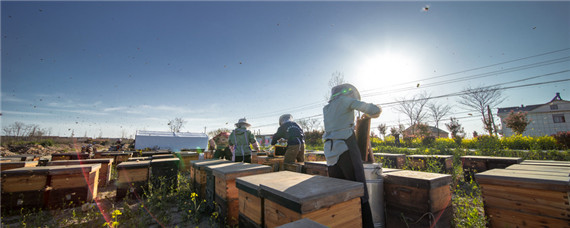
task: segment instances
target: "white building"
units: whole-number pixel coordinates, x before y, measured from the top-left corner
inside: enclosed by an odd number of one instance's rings
[[[497,114],[501,120],[501,131],[503,132],[503,136],[507,137],[516,134],[509,128],[507,128],[504,120],[512,110],[515,113],[520,111],[527,112],[527,119],[530,119],[531,121],[523,133],[524,136],[540,136],[557,134],[559,132],[563,132],[570,131],[570,122],[568,122],[570,115],[570,101],[563,100],[560,96],[560,93],[556,93],[556,96],[550,101],[544,104],[540,104],[516,107],[499,108]]]
[[[135,150],[143,150],[147,148],[153,149],[168,150],[175,152],[182,151],[180,150],[184,149],[195,151],[207,149],[208,143],[208,136],[204,133],[178,132],[150,131],[137,131],[135,138]]]

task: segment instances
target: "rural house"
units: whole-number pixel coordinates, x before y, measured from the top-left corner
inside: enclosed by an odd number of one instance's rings
[[[431,137],[432,136],[436,138],[447,138],[449,137],[449,133],[448,132],[438,128],[432,126],[428,126],[428,130]],[[412,126],[404,130],[402,134],[405,135],[418,135],[420,130],[415,125]]]
[[[523,133],[524,136],[540,136],[557,134],[559,132],[563,132],[570,131],[570,123],[567,121],[570,116],[570,101],[563,100],[560,96],[560,93],[556,93],[555,97],[550,101],[544,104],[528,105],[527,106],[499,108],[497,114],[501,120],[501,129],[503,136],[507,137],[515,134],[511,129],[506,127],[505,119],[511,111],[515,112],[527,112],[527,119],[531,120],[525,131]]]
[[[177,152],[182,150],[182,149],[194,151],[205,150],[208,145],[208,136],[204,133],[178,132],[152,131],[137,131],[135,138],[135,150],[143,150],[148,148],[154,150],[169,150],[173,152]]]

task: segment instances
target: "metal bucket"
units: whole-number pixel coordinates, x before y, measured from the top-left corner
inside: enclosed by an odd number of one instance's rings
[[[380,228],[384,227],[385,222],[384,215],[384,197],[383,188],[382,167],[382,163],[375,164],[364,164],[364,170],[369,197],[369,202],[372,214],[373,222],[375,228]]]

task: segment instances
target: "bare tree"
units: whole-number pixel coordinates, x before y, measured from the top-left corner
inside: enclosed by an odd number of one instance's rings
[[[462,91],[464,94],[460,95],[461,99],[459,103],[469,108],[470,110],[479,112],[481,114],[483,123],[486,129],[489,133],[489,135],[493,135],[492,132],[492,120],[487,117],[486,112],[487,106],[492,108],[497,105],[501,103],[505,100],[505,97],[502,97],[501,87],[488,87],[480,86],[475,88],[468,87]]]
[[[173,132],[180,132],[181,129],[186,122],[186,121],[179,117],[178,117],[173,120],[170,120],[167,125],[168,125],[172,133]]]
[[[346,83],[344,77],[344,73],[342,73],[338,71],[337,71],[333,73],[332,72],[331,78],[330,78],[328,83],[329,87],[329,89],[326,94],[325,96],[325,100],[328,101],[330,99],[331,95],[331,89],[336,86],[339,85]]]
[[[314,130],[317,130],[320,126],[321,121],[318,119],[309,118],[307,119],[300,119],[295,122],[302,128],[304,132],[310,132]]]
[[[377,128],[379,131],[379,132],[382,136],[385,141],[385,137],[387,129],[387,128],[386,124],[382,123],[384,124],[379,124]]]
[[[414,96],[410,99],[402,98],[395,100],[398,102],[398,106],[396,106],[396,110],[404,114],[409,120],[410,126],[413,126],[424,121],[428,113],[425,110],[426,105],[430,99],[430,95],[426,93],[422,93]]]
[[[442,104],[435,102],[433,102],[428,104],[428,108],[431,116],[433,119],[435,123],[435,127],[437,128],[437,135],[439,138],[439,122],[450,112],[451,108],[452,107],[446,104]]]

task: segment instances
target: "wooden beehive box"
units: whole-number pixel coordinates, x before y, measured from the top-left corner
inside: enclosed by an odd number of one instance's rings
[[[46,188],[48,184],[48,174],[49,168],[45,167],[26,167],[24,168],[19,168],[7,170],[1,172],[1,201],[2,211],[20,208],[43,208],[47,200],[47,195]]]
[[[222,218],[226,218],[226,222],[231,226],[238,224],[239,207],[238,190],[236,187],[236,178],[246,176],[271,172],[271,167],[257,164],[238,163],[235,165],[212,168],[212,172],[215,178],[215,200],[221,209],[221,214]]]
[[[56,153],[51,155],[51,159],[52,161],[63,160],[80,160],[89,159],[89,154],[87,153],[81,153],[77,152],[79,153]]]
[[[490,227],[570,227],[570,208],[568,198],[570,191],[570,179],[566,172],[555,175],[548,171],[535,171],[508,169],[493,169],[475,175],[476,180],[479,184],[481,188],[484,201],[486,215],[490,220]]]
[[[260,190],[262,184],[269,186],[276,182],[280,182],[286,179],[301,179],[303,178],[308,179],[312,177],[311,175],[287,171],[283,171],[281,172],[273,172],[236,178],[236,188],[238,189],[239,215],[239,227],[264,227],[264,205]]]
[[[127,161],[143,161],[148,160],[148,161],[152,160],[152,157],[131,157],[130,159],[129,157]]]
[[[131,194],[130,196],[134,198],[138,198],[142,197],[145,189],[147,189],[150,172],[150,159],[145,161],[131,161],[123,162],[117,165],[118,178],[116,182],[117,188],[116,198],[118,200],[123,198],[129,194]]]
[[[451,192],[450,188],[451,180],[451,175],[415,171],[401,170],[403,171],[393,172],[383,174],[384,180],[384,186],[386,205],[398,206],[422,213],[429,212],[437,212],[451,206]]]
[[[150,163],[150,178],[153,186],[157,187],[162,185],[167,187],[171,189],[178,189],[178,176],[180,159],[172,157],[172,155],[165,155],[169,157],[167,158],[155,159],[154,156]]]
[[[206,180],[204,191],[201,196],[206,200],[206,207],[207,213],[211,211],[216,207],[214,205],[216,192],[216,182],[215,177],[213,174],[213,170],[214,168],[218,168],[237,165],[239,166],[243,163],[229,162],[228,163],[224,163],[212,165],[205,166]]]
[[[104,152],[102,153],[97,153],[95,154],[95,158],[113,158],[114,160],[114,165],[119,164],[122,162],[126,162],[130,158],[133,156],[133,152]]]
[[[152,155],[152,159],[159,159],[169,158],[173,158],[177,157],[173,154],[154,154],[156,155]]]
[[[514,164],[504,169],[509,170],[522,170],[538,172],[546,172],[548,176],[549,172],[552,175],[569,175],[570,177],[570,165],[569,167],[559,166],[539,165],[516,164]]]
[[[324,176],[328,176],[328,167],[326,161],[313,161],[311,162],[304,162],[304,164],[305,170],[307,174]]]
[[[199,158],[199,154],[196,152],[178,152],[174,155],[180,159],[180,170],[183,171],[190,171],[192,166],[191,161],[198,160]]]
[[[105,186],[110,182],[111,178],[111,174],[113,159],[111,158],[106,158],[102,159],[97,159],[75,160],[66,160],[52,161],[47,163],[48,166],[56,166],[69,165],[92,164],[101,164],[101,167],[99,171],[99,178],[98,183],[100,187]]]
[[[453,156],[451,155],[409,155],[405,157],[408,161],[408,163],[412,168],[422,170],[426,170],[429,165],[430,162],[434,162],[435,161],[438,166],[442,167],[442,171],[445,172],[450,173],[453,169]]]
[[[268,161],[270,157],[266,155],[262,156],[259,156],[258,154],[257,159],[257,163],[253,163],[253,162],[252,160],[252,164],[262,164]]]
[[[272,172],[276,172],[284,170],[284,157],[282,156],[276,156],[274,157],[267,157],[265,161],[260,164],[265,165],[272,167]]]
[[[437,212],[431,213],[422,213],[410,210],[409,209],[391,205],[386,205],[386,222],[385,227],[392,228],[451,228],[453,219],[453,210],[451,206]]]
[[[522,158],[514,157],[502,157],[480,156],[461,156],[462,166],[463,166],[464,176],[467,181],[471,179],[474,174],[486,171],[491,169],[498,168],[505,168],[511,165],[521,163]]]
[[[194,184],[195,192],[199,194],[199,197],[205,197],[205,195],[207,180],[206,166],[227,163],[233,163],[233,162],[225,160],[217,159],[213,159],[209,160],[206,160],[195,162],[193,167],[194,173]]]
[[[304,167],[304,162],[296,162],[294,163],[284,163],[283,166],[283,170],[285,171],[289,171],[301,173],[306,173],[306,171]]]
[[[49,188],[48,207],[59,207],[73,205],[80,205],[84,203],[93,201],[97,197],[98,189],[99,171],[101,168],[101,163],[96,163],[94,164],[68,165],[60,166],[47,166],[49,169]]]
[[[8,159],[12,161],[39,161],[40,157],[41,156],[28,154],[24,154],[22,155],[15,155],[3,157],[7,159]]]
[[[383,167],[393,167],[399,169],[401,169],[405,164],[406,159],[404,158],[407,157],[403,154],[399,154],[381,153],[374,153],[375,162],[381,162]]]
[[[38,165],[38,161],[7,161],[9,162],[4,162],[0,163],[0,171],[2,171],[19,168],[26,167],[35,167]]]
[[[303,175],[298,178],[287,179],[267,185],[261,184],[261,195],[264,199],[264,221],[266,227],[275,227],[305,218],[308,218],[329,227],[361,227],[362,225],[360,197],[364,195],[363,183],[334,178],[319,176],[307,176]]]

